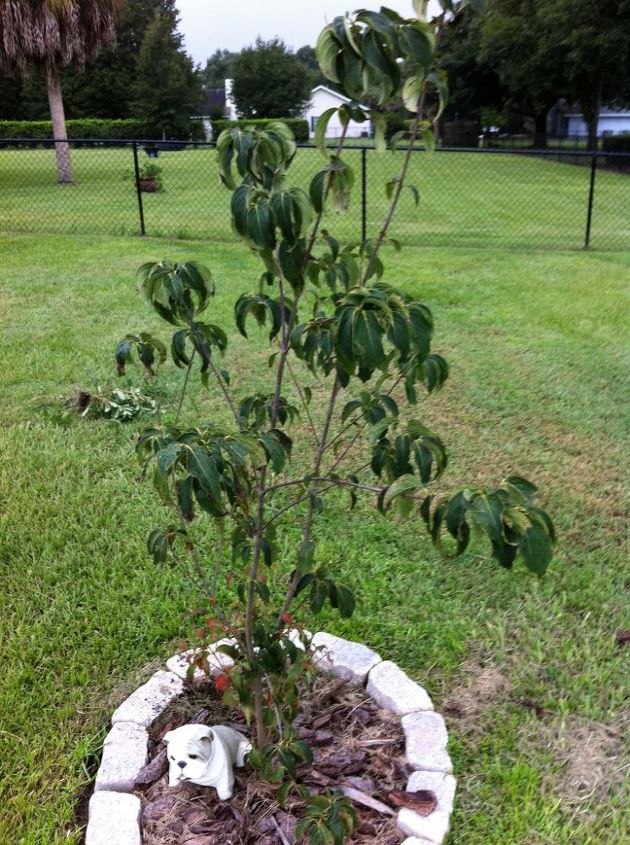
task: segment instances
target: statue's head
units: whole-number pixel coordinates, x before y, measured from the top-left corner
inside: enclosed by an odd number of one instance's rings
[[[183,782],[196,782],[204,777],[208,763],[212,755],[214,736],[212,729],[204,725],[189,724],[168,732],[164,736],[169,764],[169,786],[176,786]]]

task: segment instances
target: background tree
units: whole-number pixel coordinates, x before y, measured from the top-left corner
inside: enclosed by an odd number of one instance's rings
[[[204,88],[223,88],[225,79],[230,78],[232,74],[231,68],[233,60],[238,54],[225,49],[217,49],[207,60],[205,66],[201,72]]]
[[[158,13],[146,31],[138,59],[134,111],[135,115],[142,118],[164,137],[171,136],[181,137],[190,130],[190,116],[195,114],[202,99],[202,87],[201,76],[182,46],[182,36],[174,30],[172,19]]]
[[[591,0],[548,0],[540,9],[541,18],[548,30],[554,34],[554,38],[562,53],[564,74],[570,98],[578,102],[588,129],[588,149],[597,150],[597,129],[601,105],[619,100],[628,100],[630,93],[630,0],[600,0],[594,4]]]
[[[266,42],[258,38],[255,45],[244,49],[234,60],[232,66],[234,83],[232,93],[238,112],[248,118],[300,117],[310,100],[311,88],[307,69],[287,47],[282,40],[276,38]]]
[[[309,84],[311,89],[319,85],[327,85],[329,84],[320,69],[317,60],[315,48],[309,45],[304,45],[295,52],[295,57],[303,64],[307,71],[309,76]]]
[[[24,74],[34,67],[45,76],[54,137],[63,141],[67,136],[59,68],[72,64],[82,69],[87,62],[95,58],[101,49],[115,42],[115,19],[120,0],[27,0],[17,3],[6,0],[0,0],[0,42],[3,46],[0,56],[0,70]],[[68,143],[59,143],[55,145],[59,183],[68,183],[73,180]]]
[[[449,85],[449,97],[444,119],[482,121],[482,113],[490,108],[499,111],[503,108],[508,96],[506,89],[494,67],[485,59],[481,52],[481,33],[482,19],[468,8],[441,28],[439,38],[440,65],[447,73]]]
[[[66,116],[70,118],[96,117],[105,118],[133,118],[133,102],[138,58],[145,31],[158,12],[172,21],[173,32],[177,29],[178,17],[175,0],[134,0],[123,5],[118,18],[116,43],[113,47],[102,50],[96,60],[82,74],[71,66],[61,70],[61,78]],[[49,115],[45,81],[35,74],[21,81],[0,81],[0,91],[14,91],[14,86],[18,84],[19,94],[10,98],[0,98],[0,109],[4,119],[21,119],[32,120],[45,119]]]
[[[509,94],[519,105],[522,113],[532,117],[535,126],[534,147],[546,148],[546,128],[548,111],[567,90],[566,67],[566,53],[556,31],[551,30],[545,18],[545,8],[550,0],[490,0],[481,31],[481,61],[486,62],[496,68],[499,78]],[[571,22],[572,14],[567,13],[567,24]],[[572,0],[567,0],[566,7],[573,6]]]

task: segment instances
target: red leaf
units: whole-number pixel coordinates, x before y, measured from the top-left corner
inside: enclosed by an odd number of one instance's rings
[[[229,685],[229,680],[226,674],[219,674],[215,679],[215,687],[218,692],[223,692],[227,689]]]
[[[290,624],[292,621],[292,616],[290,612],[284,612],[281,617],[282,621],[286,624]]]

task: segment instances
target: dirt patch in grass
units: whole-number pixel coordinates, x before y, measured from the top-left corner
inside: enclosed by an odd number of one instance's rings
[[[541,725],[542,738],[551,749],[559,767],[552,777],[551,785],[555,793],[568,805],[586,805],[585,812],[619,790],[625,780],[630,764],[626,741],[627,731],[630,721],[630,710],[613,724],[607,725],[577,717],[570,717],[560,725],[546,726]],[[529,746],[531,739],[529,735],[526,740]]]
[[[483,732],[482,716],[491,707],[509,697],[513,689],[512,684],[499,668],[492,664],[484,664],[472,658],[463,665],[467,678],[448,693],[448,697],[443,706],[444,715],[462,734],[473,735]]]
[[[399,718],[379,708],[363,691],[336,680],[319,678],[315,682],[294,725],[300,737],[311,746],[314,756],[314,767],[303,766],[298,769],[298,781],[314,792],[338,788],[355,792],[351,795],[359,820],[359,829],[348,841],[348,845],[397,845],[405,839],[395,823],[397,813],[396,794],[405,789],[410,769],[404,758],[404,736]],[[303,801],[294,793],[282,808],[275,802],[276,789],[250,769],[236,769],[235,795],[228,801],[218,801],[215,790],[186,783],[176,789],[168,787],[165,754],[160,748],[161,739],[167,731],[191,721],[206,724],[226,724],[248,733],[239,714],[226,708],[210,688],[181,699],[167,711],[151,731],[152,746],[148,782],[138,792],[142,802],[143,845],[296,845],[295,827],[305,808]]]

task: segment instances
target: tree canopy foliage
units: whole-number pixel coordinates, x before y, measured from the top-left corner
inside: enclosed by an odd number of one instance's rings
[[[162,132],[164,136],[178,135],[185,131],[190,122],[190,117],[197,109],[202,98],[201,78],[193,63],[182,47],[182,37],[173,31],[172,23],[168,17],[157,14],[146,31],[139,54],[136,72],[135,97],[133,107],[134,114]]]
[[[133,106],[137,64],[141,46],[148,27],[158,13],[170,21],[173,33],[177,30],[178,16],[175,0],[135,0],[122,5],[118,19],[116,43],[110,48],[104,49],[83,74],[71,66],[60,70],[67,117],[72,118],[92,117],[111,118],[125,118],[133,116]],[[23,79],[6,77],[0,77],[0,114],[3,119],[45,119],[48,115],[48,104],[45,85],[39,76],[31,75]]]
[[[547,112],[562,96],[579,103],[590,130],[590,142],[594,143],[600,106],[607,101],[628,100],[630,72],[630,0],[601,0],[595,4],[590,0],[489,0],[487,12],[482,24],[481,45],[481,59],[494,66],[509,95],[518,103],[523,113],[531,115],[535,119],[538,142],[543,144]]]
[[[239,113],[245,117],[299,117],[310,100],[311,87],[309,74],[305,66],[286,46],[283,41],[277,38],[267,41],[258,38],[255,45],[245,48],[232,62],[233,83],[232,94]]]
[[[204,87],[209,88],[218,88],[223,87],[226,79],[231,77],[232,72],[231,67],[233,60],[238,54],[226,49],[217,49],[207,60],[205,66],[201,72]]]

